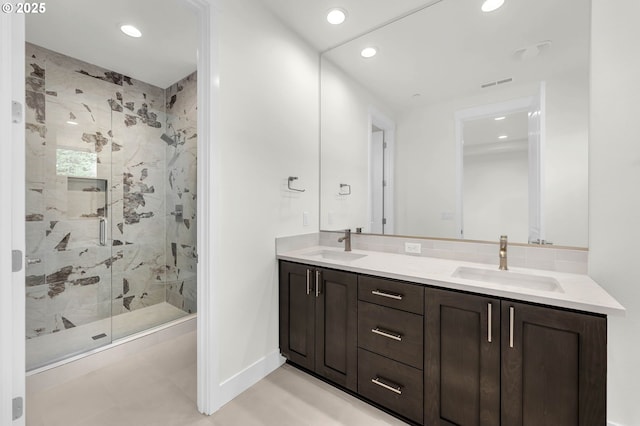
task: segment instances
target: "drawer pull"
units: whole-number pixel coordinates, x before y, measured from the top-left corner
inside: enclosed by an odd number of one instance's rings
[[[389,383],[385,383],[381,378],[377,377],[372,379],[371,378],[371,382],[383,388],[393,392],[399,395],[403,394],[402,393],[402,388],[401,386]]]
[[[397,300],[401,300],[403,299],[403,295],[401,294],[385,292],[380,290],[372,290],[372,294],[379,296],[385,297]]]
[[[384,337],[398,341],[402,341],[402,335],[400,334],[394,333],[384,330],[383,330],[378,327],[371,329],[372,333],[374,333],[380,335]]]

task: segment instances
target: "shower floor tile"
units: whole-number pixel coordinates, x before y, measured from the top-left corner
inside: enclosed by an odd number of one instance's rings
[[[26,362],[27,370],[33,370],[78,354],[84,353],[108,344],[113,341],[186,316],[190,315],[168,303],[164,302],[90,323],[26,340]]]

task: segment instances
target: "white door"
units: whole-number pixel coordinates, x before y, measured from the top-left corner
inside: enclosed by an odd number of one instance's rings
[[[25,345],[24,322],[25,318],[24,265],[24,250],[25,246],[24,225],[24,123],[23,119],[24,101],[24,15],[1,13],[0,18],[0,140],[3,144],[3,155],[0,155],[0,197],[2,201],[0,209],[0,291],[0,367],[2,371],[0,378],[0,424],[16,426],[25,424],[24,406],[25,388]],[[22,404],[23,409],[14,409],[13,400]],[[14,413],[20,416],[13,421]]]

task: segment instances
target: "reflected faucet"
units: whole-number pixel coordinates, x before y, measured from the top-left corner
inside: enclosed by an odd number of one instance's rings
[[[499,270],[508,270],[507,263],[507,237],[506,235],[502,235],[501,237],[500,235],[499,254]]]
[[[345,233],[344,237],[339,238],[337,242],[345,242],[345,251],[349,252],[350,250],[351,252],[351,230],[349,229],[345,229]]]

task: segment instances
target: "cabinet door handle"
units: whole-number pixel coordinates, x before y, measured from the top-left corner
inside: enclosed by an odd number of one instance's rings
[[[510,306],[509,311],[509,342],[510,348],[514,348],[514,335],[513,337],[514,331],[514,324],[515,308]]]
[[[321,292],[320,286],[321,284],[321,272],[318,270],[316,270],[316,275],[315,292],[315,296],[318,298]]]
[[[487,339],[490,344],[492,341],[492,304],[488,302],[488,326]]]
[[[311,271],[312,270],[308,269],[306,271],[306,294],[309,295],[311,290],[310,287],[310,282],[311,278],[310,277]]]
[[[381,329],[378,327],[371,329],[371,332],[387,338],[398,341],[402,341],[402,335]]]
[[[385,381],[379,377],[378,377],[371,379],[371,382],[383,388],[393,392],[399,395],[403,394],[402,393],[402,387],[399,385],[388,382],[385,383]]]
[[[375,295],[393,299],[397,300],[401,300],[403,299],[403,295],[401,294],[386,292],[379,290],[372,290],[372,294]]]

